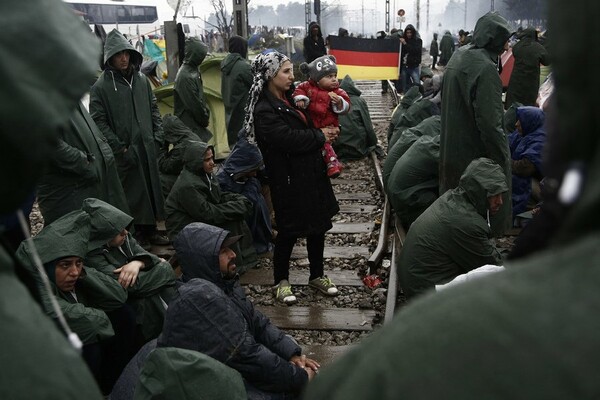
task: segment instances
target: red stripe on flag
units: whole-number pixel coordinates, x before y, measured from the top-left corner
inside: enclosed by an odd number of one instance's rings
[[[329,53],[336,57],[336,64],[341,65],[369,66],[378,67],[398,67],[399,56],[398,53],[376,52],[370,52],[352,51],[331,49]]]

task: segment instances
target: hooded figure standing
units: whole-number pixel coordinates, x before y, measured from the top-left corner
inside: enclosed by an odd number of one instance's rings
[[[546,65],[550,64],[548,53],[546,49],[537,39],[537,31],[533,28],[527,28],[522,32],[520,41],[514,45],[512,51],[514,58],[514,66],[511,74],[506,97],[506,103],[507,107],[516,102],[522,103],[523,105],[530,106],[536,105],[540,82],[540,64]]]
[[[174,114],[182,120],[193,132],[197,134],[200,140],[207,142],[211,139],[213,135],[207,128],[209,124],[210,112],[205,99],[204,94],[202,78],[200,74],[199,67],[206,56],[209,48],[197,38],[192,37],[185,40],[185,54],[183,63],[177,73],[174,86]]]
[[[232,36],[229,40],[229,49],[230,53],[223,60],[220,67],[222,75],[221,84],[221,93],[225,109],[225,114],[229,148],[232,148],[237,141],[239,131],[243,128],[244,112],[252,82],[252,75],[250,65],[246,59],[248,44],[247,40],[239,36]]]
[[[440,41],[439,50],[440,48],[440,58],[438,64],[442,66],[446,66],[455,50],[455,44],[452,35],[450,31],[446,30]]]
[[[104,61],[105,69],[91,89],[90,100],[90,114],[107,140],[114,153],[120,178],[134,221],[139,240],[144,246],[151,242],[158,244],[169,243],[156,233],[156,221],[164,220],[164,200],[162,194],[157,161],[159,152],[163,145],[163,136],[162,121],[150,82],[139,70],[143,58],[119,31],[115,29],[108,34],[104,49]]]
[[[510,194],[511,170],[508,143],[503,127],[502,85],[497,69],[497,57],[506,49],[512,32],[506,20],[497,13],[490,12],[478,19],[474,32],[473,44],[462,47],[453,55],[444,72],[441,121],[440,154],[440,193],[456,187],[468,164],[474,159],[485,156],[496,162],[503,170],[509,190],[505,193],[504,206],[492,219],[492,232],[496,237],[512,226]]]
[[[249,399],[263,400],[278,399],[295,399],[298,393],[314,375],[320,364],[302,355],[301,348],[288,336],[274,325],[260,311],[256,310],[240,285],[236,269],[236,253],[229,247],[240,238],[229,234],[228,230],[201,223],[194,223],[186,226],[174,241],[182,271],[181,280],[183,284],[178,290],[178,296],[170,303],[163,332],[158,341],[158,347],[175,347],[201,352],[240,372],[244,380]]]
[[[310,63],[319,57],[326,55],[327,53],[323,37],[319,23],[313,21],[309,24],[308,33],[306,37],[304,38],[303,43],[304,48],[303,53],[306,63]]]

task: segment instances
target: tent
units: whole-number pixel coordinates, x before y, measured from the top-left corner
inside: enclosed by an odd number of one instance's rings
[[[215,158],[218,160],[226,158],[230,152],[227,137],[227,133],[225,119],[225,111],[221,93],[221,77],[220,64],[224,57],[215,57],[211,58],[207,58],[200,66],[205,96],[207,104],[210,110],[210,120],[208,128],[214,135],[208,143],[214,146],[215,150]],[[160,112],[163,116],[168,113],[174,115],[174,104],[173,91],[174,83],[169,84],[155,89],[154,93],[157,99]]]

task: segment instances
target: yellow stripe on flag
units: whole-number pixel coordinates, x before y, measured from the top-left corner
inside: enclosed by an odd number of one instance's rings
[[[362,66],[340,65],[338,63],[338,78],[341,80],[344,76],[349,75],[354,80],[385,80],[389,79],[394,80],[398,79],[398,67],[374,67]]]

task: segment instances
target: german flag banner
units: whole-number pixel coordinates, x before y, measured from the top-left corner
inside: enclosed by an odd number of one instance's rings
[[[398,79],[400,54],[401,49],[399,40],[385,39],[367,39],[347,37],[329,36],[329,54],[336,56],[336,63],[338,67],[338,77],[342,78],[347,74],[354,80],[375,80]]]

